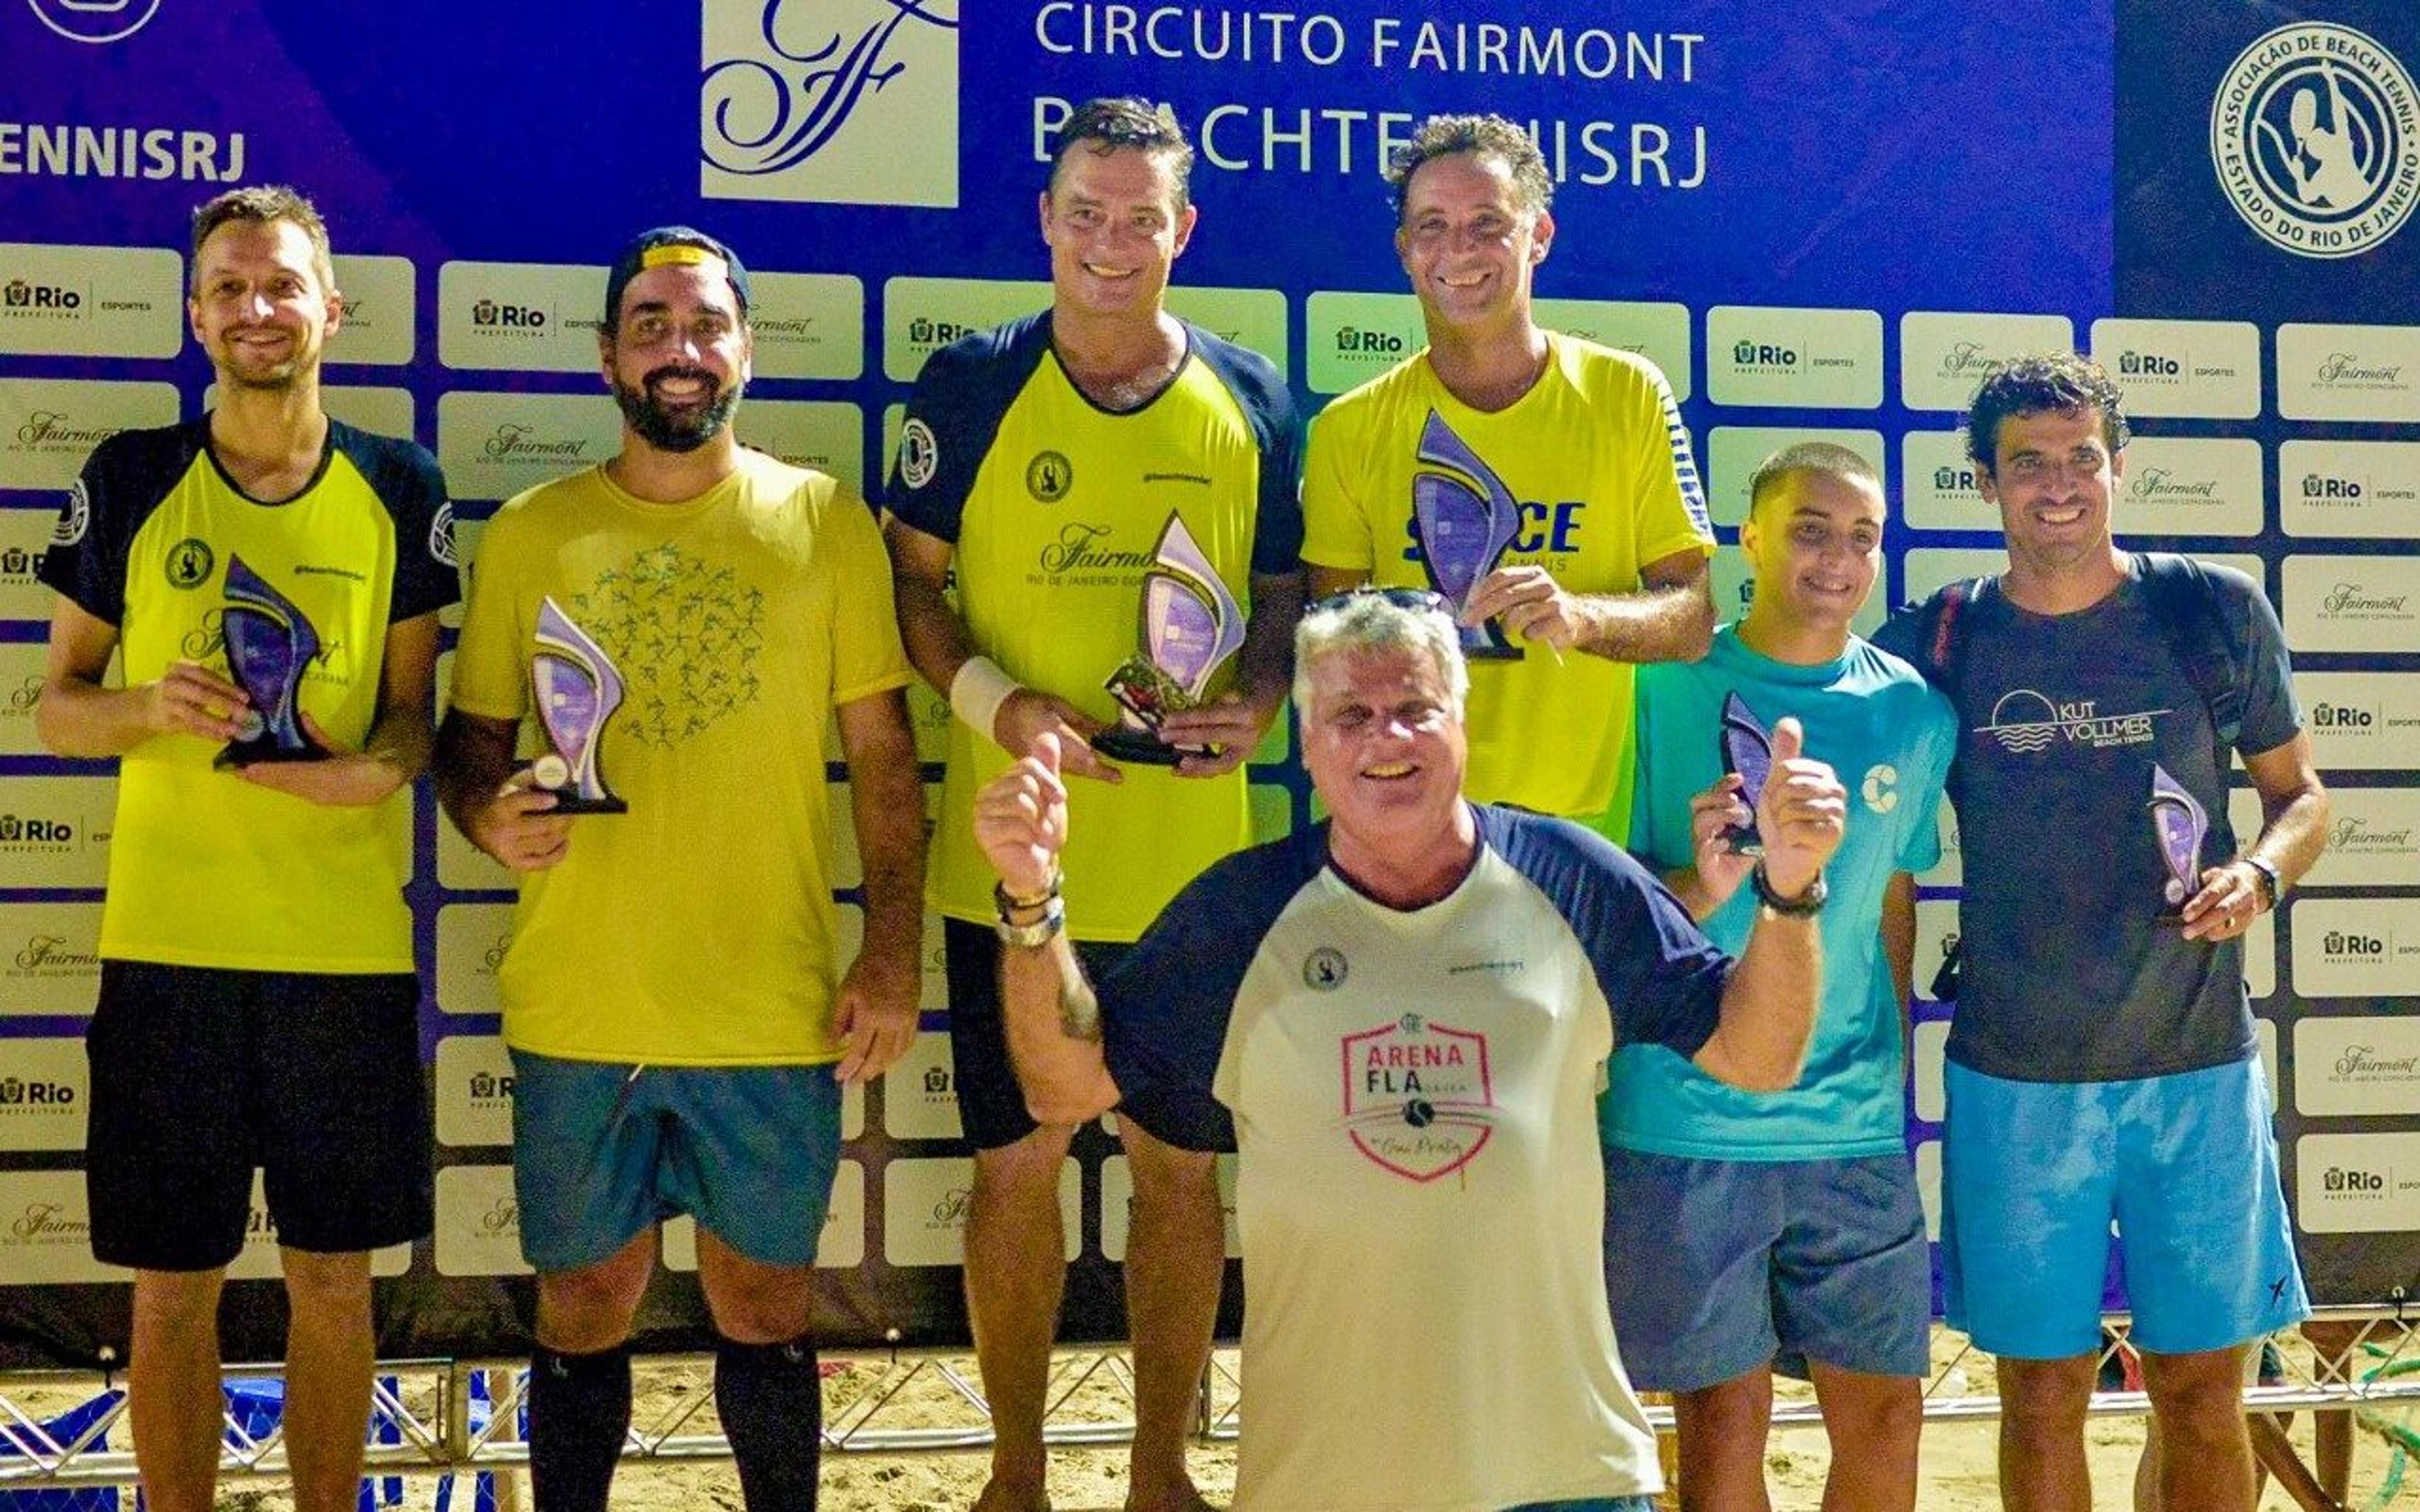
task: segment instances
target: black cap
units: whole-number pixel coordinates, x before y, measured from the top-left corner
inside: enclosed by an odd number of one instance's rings
[[[610,270],[604,302],[604,327],[610,331],[617,327],[620,300],[628,285],[643,271],[655,267],[700,260],[709,256],[723,262],[743,319],[751,313],[752,294],[748,272],[737,255],[722,241],[686,225],[654,227],[630,240]]]

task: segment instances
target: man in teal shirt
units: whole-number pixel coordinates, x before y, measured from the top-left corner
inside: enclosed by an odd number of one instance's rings
[[[1852,794],[1845,841],[1828,867],[1823,1006],[1800,1081],[1785,1094],[1744,1095],[1654,1045],[1617,1052],[1601,1114],[1607,1165],[1606,1284],[1625,1363],[1639,1388],[1674,1393],[1683,1505],[1765,1508],[1762,1467],[1775,1365],[1813,1380],[1835,1452],[1826,1508],[1913,1509],[1931,1307],[1926,1227],[1904,1142],[1904,1019],[1914,933],[1913,874],[1939,859],[1936,812],[1956,741],[1952,711],[1915,669],[1851,633],[1879,574],[1885,508],[1879,478],[1869,462],[1839,446],[1807,443],[1779,452],[1758,470],[1740,542],[1755,571],[1755,598],[1745,619],[1721,628],[1701,661],[1641,667],[1637,684],[1638,764],[1631,842],[1724,949],[1740,949],[1760,909],[1745,881],[1753,864],[1726,831],[1748,821],[1753,796],[1725,768],[1718,737],[1726,698],[1735,692],[1765,730],[1790,715],[1805,723],[1807,753],[1832,764]]]

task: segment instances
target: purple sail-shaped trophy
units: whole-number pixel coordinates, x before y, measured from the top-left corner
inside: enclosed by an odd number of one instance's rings
[[[1519,503],[1492,471],[1433,409],[1422,431],[1419,459],[1426,467],[1451,469],[1451,472],[1422,471],[1414,477],[1414,520],[1432,585],[1461,612],[1477,585],[1497,568],[1519,530]],[[1518,658],[1523,653],[1510,643],[1500,626],[1492,620],[1482,626],[1462,629],[1465,656],[1481,659]]]
[[[532,774],[535,784],[557,795],[556,813],[618,813],[628,811],[627,802],[609,791],[601,772],[600,748],[604,729],[623,700],[623,681],[608,655],[549,597],[542,600],[535,638],[531,677],[536,712],[551,749],[533,764]]]
[[[1741,797],[1752,812],[1749,821],[1727,827],[1722,837],[1734,854],[1758,856],[1763,851],[1753,815],[1771,770],[1772,758],[1770,735],[1735,691],[1726,695],[1720,718],[1719,744],[1723,771],[1742,778]]]
[[[2163,917],[2173,920],[2183,903],[2200,887],[2201,852],[2210,826],[2206,810],[2194,795],[2154,763],[2148,806],[2165,877],[2162,891],[2168,909]]]
[[[224,588],[223,636],[230,675],[251,702],[244,717],[248,733],[221,750],[213,764],[223,767],[262,763],[318,760],[328,753],[304,732],[300,719],[299,690],[303,675],[320,650],[320,641],[307,616],[237,556],[229,555]]]
[[[1245,612],[1181,518],[1171,511],[1155,549],[1155,568],[1144,575],[1140,604],[1140,653],[1120,666],[1105,685],[1123,709],[1120,724],[1092,738],[1093,747],[1115,759],[1159,764],[1172,764],[1187,752],[1161,740],[1156,731],[1163,716],[1202,703],[1218,672],[1242,646],[1246,635]]]

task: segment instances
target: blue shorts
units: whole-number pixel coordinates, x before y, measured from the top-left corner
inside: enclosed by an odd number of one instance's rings
[[[2083,1084],[2017,1082],[1947,1065],[1943,1196],[1943,1270],[1947,1318],[1987,1352],[2023,1359],[2066,1359],[2096,1349],[2114,1223],[2122,1240],[2123,1272],[2137,1347],[2155,1353],[2189,1353],[2229,1347],[2294,1323],[2309,1314],[2282,1196],[2265,1080],[2257,1058],[2162,1077]]]
[[[1875,1375],[1921,1377],[1928,1372],[1931,1314],[1930,1259],[1923,1213],[1911,1163],[1904,1154],[1790,1162],[1709,1161],[1607,1148],[1605,1252],[1608,1300],[1621,1358],[1636,1386],[1652,1391],[1690,1392],[1716,1386],[1774,1361],[1787,1373],[1803,1375],[1807,1362]]]
[[[838,1162],[842,1095],[831,1066],[662,1067],[564,1060],[514,1050],[514,1176],[524,1258],[540,1272],[563,1272],[600,1262],[663,1219],[684,1213],[743,1257],[768,1265],[801,1266],[814,1262]]]

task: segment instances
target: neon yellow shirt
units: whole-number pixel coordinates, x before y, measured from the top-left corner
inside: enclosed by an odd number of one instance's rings
[[[1021,684],[1056,694],[1107,722],[1119,714],[1104,680],[1139,649],[1139,607],[1144,576],[1173,512],[1248,616],[1250,577],[1298,570],[1297,430],[1285,387],[1264,359],[1188,326],[1189,353],[1168,387],[1142,408],[1119,414],[1101,409],[1073,386],[1050,350],[1047,316],[1036,316],[965,340],[930,359],[913,396],[889,504],[903,521],[953,545],[958,604],[976,647]],[[1187,779],[1165,768],[1128,764],[1117,786],[1078,779],[1064,858],[1069,927],[1085,939],[1135,940],[1171,898],[1211,863],[1251,841],[1246,772]],[[995,874],[971,837],[973,795],[1011,763],[1009,752],[954,720],[929,894],[939,912],[966,920],[992,920]],[[1208,689],[1213,697],[1233,684],[1232,661]]]
[[[816,1064],[838,1058],[830,1009],[839,974],[831,887],[827,733],[836,706],[905,686],[911,676],[897,637],[887,562],[867,505],[836,481],[743,449],[737,471],[698,498],[669,506],[637,501],[595,468],[526,492],[504,505],[482,535],[453,674],[452,705],[469,715],[523,721],[522,750],[543,748],[529,709],[533,638],[541,600],[549,595],[610,657],[625,684],[625,699],[606,721],[599,764],[608,788],[629,804],[627,814],[575,816],[567,856],[551,870],[522,874],[512,941],[499,974],[504,1037],[513,1047],[561,1058],[680,1065]]]
[[[305,618],[319,649],[298,687],[297,702],[340,748],[359,749],[377,716],[388,628],[452,603],[458,589],[443,482],[426,450],[332,422],[318,473],[295,499],[269,505],[241,493],[208,449],[208,416],[175,427],[121,433],[98,447],[71,492],[41,566],[42,579],[96,618],[117,627],[126,685],[154,682],[179,659],[228,675],[222,629],[228,563],[237,559]],[[411,871],[410,792],[367,808],[323,807],[213,768],[221,743],[175,733],[152,736],[122,757],[100,949],[102,957],[217,968],[339,974],[408,973],[413,970],[411,920],[401,891]]]
[[[1714,542],[1686,432],[1665,379],[1646,360],[1549,332],[1546,371],[1527,394],[1504,410],[1486,414],[1459,402],[1437,380],[1425,351],[1330,404],[1311,427],[1304,480],[1305,560],[1314,565],[1367,573],[1380,585],[1430,586],[1412,522],[1423,433],[1433,413],[1520,505],[1520,529],[1501,564],[1543,564],[1564,589],[1585,594],[1636,591],[1643,566],[1680,551],[1712,552]],[[1467,721],[1470,753],[1466,793],[1476,801],[1507,803],[1550,814],[1587,818],[1619,841],[1626,832],[1630,802],[1632,666],[1584,654],[1565,654],[1560,664],[1542,647],[1530,646],[1519,661],[1473,661]]]

